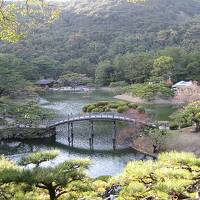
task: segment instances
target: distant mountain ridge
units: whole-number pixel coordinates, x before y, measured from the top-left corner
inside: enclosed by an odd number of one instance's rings
[[[31,60],[36,57],[43,55],[50,57],[58,61],[62,64],[71,59],[75,59],[84,58],[88,59],[90,64],[95,65],[101,60],[114,57],[119,54],[123,54],[127,52],[135,52],[148,51],[165,48],[167,46],[181,47],[187,50],[200,50],[200,0],[148,0],[144,3],[130,3],[125,0],[74,0],[60,4],[66,8],[62,12],[60,19],[53,24],[48,26],[47,25],[40,27],[29,34],[27,38],[15,45],[9,44],[1,44],[1,52],[6,53],[13,53],[26,60]]]

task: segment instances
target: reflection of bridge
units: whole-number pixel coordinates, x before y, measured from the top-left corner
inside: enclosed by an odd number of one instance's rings
[[[47,126],[50,128],[55,128],[58,126],[66,124],[68,125],[68,139],[69,145],[73,146],[74,135],[73,130],[73,123],[75,122],[84,121],[88,120],[90,123],[90,133],[89,140],[90,148],[93,148],[94,132],[94,121],[112,121],[112,128],[113,132],[112,136],[113,144],[113,149],[117,148],[116,147],[116,121],[121,121],[128,122],[132,123],[136,125],[137,124],[143,126],[153,126],[153,124],[149,124],[145,122],[139,121],[133,118],[127,116],[123,114],[115,113],[83,113],[85,114],[80,114],[72,115],[74,114],[69,115],[63,119],[57,119],[50,121],[49,121]]]

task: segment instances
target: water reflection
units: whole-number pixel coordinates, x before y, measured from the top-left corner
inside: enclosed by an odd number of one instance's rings
[[[49,150],[57,149],[61,152],[57,158],[50,162],[45,164],[45,165],[49,164],[54,165],[63,162],[64,160],[75,159],[90,159],[91,163],[90,167],[88,171],[89,175],[93,177],[97,177],[103,175],[115,175],[121,172],[123,168],[127,162],[132,160],[151,159],[148,157],[144,157],[144,155],[140,153],[136,152],[131,149],[115,150],[117,151],[107,150],[100,150],[90,151],[89,149],[75,148],[69,147],[63,144],[59,143],[54,140],[45,139],[44,141],[39,140],[25,141],[1,142],[0,154],[4,154],[13,160],[17,161],[22,155],[36,151]]]
[[[44,139],[38,140],[18,141],[8,142],[2,142],[0,145],[0,154],[4,154],[14,160],[18,160],[21,155],[37,151],[56,149],[60,150],[59,156],[51,162],[51,165],[59,163],[69,159],[83,159],[87,158],[91,159],[91,165],[88,172],[93,177],[104,175],[115,175],[121,172],[127,162],[132,160],[151,159],[148,157],[144,157],[144,155],[140,153],[136,152],[131,149],[127,148],[129,144],[122,143],[118,143],[117,146],[118,150],[112,152],[112,126],[111,122],[95,122],[94,137],[94,151],[89,151],[89,131],[88,122],[83,122],[79,123],[74,123],[74,146],[77,148],[72,148],[68,146],[67,139],[67,130],[65,126],[59,128],[58,134],[55,140],[48,140]],[[86,104],[104,100],[111,100],[113,95],[112,93],[96,91],[91,94],[90,98],[84,98],[84,94],[78,93],[55,92],[51,92],[42,94],[43,101],[41,106],[52,109],[56,112],[58,116],[66,116],[70,113],[80,113],[82,107]],[[117,125],[117,135],[126,128],[132,127],[130,124],[118,122]],[[151,107],[149,111],[152,109]]]

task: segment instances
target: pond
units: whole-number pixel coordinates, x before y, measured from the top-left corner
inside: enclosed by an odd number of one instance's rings
[[[89,175],[93,177],[96,177],[104,175],[117,175],[122,171],[127,162],[132,160],[151,159],[142,154],[134,151],[127,146],[126,142],[120,143],[117,144],[117,151],[112,150],[112,122],[94,122],[94,151],[89,151],[89,135],[88,137],[89,129],[88,122],[80,122],[74,124],[74,148],[68,146],[67,137],[67,127],[65,126],[60,127],[55,141],[50,140],[18,141],[6,143],[2,142],[0,145],[0,153],[6,155],[15,160],[18,160],[21,155],[31,152],[44,150],[57,149],[61,152],[55,160],[51,161],[51,164],[56,164],[69,159],[82,159],[89,158],[91,161],[91,165],[88,171]],[[111,92],[93,91],[88,97],[83,93],[57,92],[47,92],[41,95],[41,106],[47,108],[54,110],[58,116],[66,116],[70,113],[80,113],[82,108],[84,105],[98,101],[113,100],[113,95]],[[157,120],[167,120],[169,115],[174,111],[174,108],[167,106],[146,106],[146,110]],[[124,130],[132,125],[128,123],[121,123],[117,123],[117,134]]]

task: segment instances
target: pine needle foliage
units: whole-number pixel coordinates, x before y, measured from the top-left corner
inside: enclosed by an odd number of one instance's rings
[[[194,199],[200,187],[200,159],[191,153],[183,153],[172,152],[160,154],[157,161],[137,161],[128,163],[123,173],[117,178],[115,183],[119,184],[122,188],[118,196],[117,200],[123,200],[127,199],[131,200],[146,199],[158,200],[181,199]]]

